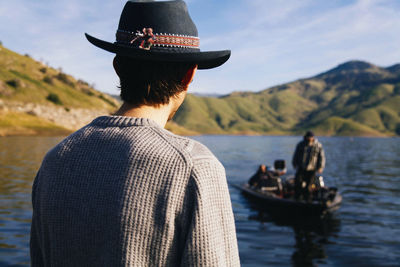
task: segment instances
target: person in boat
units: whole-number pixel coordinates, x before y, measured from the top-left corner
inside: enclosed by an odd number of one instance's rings
[[[86,35],[90,43],[116,54],[113,64],[120,81],[122,105],[114,115],[98,117],[89,124],[66,138],[47,153],[35,178],[32,190],[32,203],[33,209],[30,244],[31,266],[189,266],[240,266],[234,219],[224,167],[206,146],[192,139],[175,135],[164,128],[183,102],[197,69],[209,69],[220,66],[229,59],[230,50],[201,52],[196,27],[190,17],[185,1],[128,1],[122,12],[115,42],[108,42]],[[143,26],[154,28],[154,35],[164,34],[169,40],[159,40],[147,50],[129,42]]]
[[[266,181],[269,177],[268,176],[267,170],[267,166],[263,164],[261,165],[260,165],[257,171],[249,180],[248,184],[253,187],[257,188],[261,188],[266,182]]]
[[[296,147],[293,157],[292,162],[293,166],[296,171],[295,180],[295,199],[299,200],[302,198],[310,203],[312,200],[312,186],[315,181],[315,177],[316,173],[322,174],[325,164],[325,156],[322,144],[316,139],[313,132],[307,131],[304,137],[303,141],[299,142]]]
[[[281,173],[282,175],[282,170],[278,169],[269,170],[267,166],[262,164],[263,165],[260,165],[256,173],[249,179],[248,184],[252,187],[258,189],[264,189],[268,191],[272,191],[276,193],[280,193],[282,189],[282,188],[280,177]]]

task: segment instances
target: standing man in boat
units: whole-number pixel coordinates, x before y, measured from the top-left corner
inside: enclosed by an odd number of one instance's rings
[[[316,173],[322,173],[325,166],[325,156],[324,151],[322,145],[315,137],[313,132],[307,131],[305,135],[303,140],[297,144],[295,152],[293,156],[292,162],[293,166],[296,171],[295,182],[295,198],[298,200],[302,198],[310,203],[312,200],[312,186],[315,181],[315,177]]]
[[[116,42],[108,42],[86,35],[89,43],[116,54],[113,64],[120,81],[122,105],[115,115],[100,117],[68,137],[47,153],[35,179],[32,194],[33,212],[30,243],[31,265],[35,266],[240,266],[234,220],[224,168],[214,155],[203,145],[191,139],[175,135],[163,128],[182,103],[197,69],[209,69],[223,65],[230,56],[230,50],[201,52],[197,30],[188,13],[186,4],[182,1],[128,1],[123,10],[116,36]],[[144,47],[135,34],[143,28],[150,29],[155,37],[151,46]]]

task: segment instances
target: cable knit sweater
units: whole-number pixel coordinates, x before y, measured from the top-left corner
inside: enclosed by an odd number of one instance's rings
[[[96,119],[91,123],[68,137],[48,152],[34,181],[32,194],[33,212],[30,247],[32,266],[212,266],[240,266],[232,209],[223,166],[205,146],[193,140],[175,135],[165,130],[149,119],[114,116],[104,116]]]

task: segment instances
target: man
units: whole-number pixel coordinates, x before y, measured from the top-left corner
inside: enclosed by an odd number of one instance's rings
[[[256,173],[249,179],[248,184],[253,187],[257,188],[261,188],[269,178],[267,171],[267,166],[263,164],[261,164],[258,169]]]
[[[47,153],[35,179],[32,192],[33,213],[31,231],[31,266],[240,266],[233,214],[223,166],[206,147],[193,140],[175,135],[165,130],[164,126],[183,102],[190,83],[197,69],[206,69],[220,66],[230,57],[230,51],[200,52],[196,28],[188,14],[186,4],[182,1],[167,2],[127,2],[121,15],[116,43],[105,42],[87,35],[88,40],[94,45],[117,54],[114,60],[114,67],[120,79],[121,97],[124,103],[114,116],[101,116],[67,138]],[[152,28],[157,37],[149,50],[140,48],[140,44],[130,44],[136,32],[144,28]]]
[[[293,156],[292,162],[293,166],[296,170],[295,183],[295,197],[298,201],[302,196],[306,201],[311,202],[312,200],[312,186],[315,181],[315,177],[316,173],[322,173],[325,166],[325,158],[324,151],[322,145],[314,136],[313,132],[309,131],[304,135],[304,140],[297,144],[295,152]]]
[[[263,164],[261,165],[260,165],[256,173],[249,179],[248,184],[252,187],[256,189],[266,190],[273,191],[276,193],[280,193],[282,190],[281,178],[278,176],[285,173],[277,169],[269,170],[267,166]]]

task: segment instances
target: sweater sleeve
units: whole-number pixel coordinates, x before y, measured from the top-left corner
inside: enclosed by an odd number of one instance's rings
[[[214,158],[203,158],[194,162],[194,166],[191,175],[190,186],[192,190],[193,203],[192,212],[190,215],[189,224],[186,241],[181,266],[240,266],[237,243],[234,220],[229,193],[226,180],[225,171],[220,162]]]
[[[36,193],[39,173],[38,173],[34,181],[33,187],[32,190],[32,201],[33,211],[31,227],[30,240],[30,249],[31,265],[32,267],[39,266],[44,266],[44,263],[42,255],[42,251],[40,247],[39,229],[38,228],[37,218],[38,206],[36,197]]]

